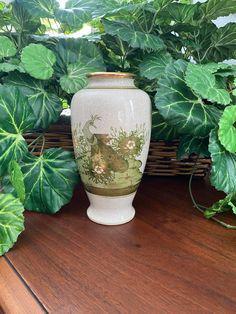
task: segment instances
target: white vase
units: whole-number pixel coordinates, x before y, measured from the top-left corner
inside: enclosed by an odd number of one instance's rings
[[[132,203],[143,173],[145,166],[149,149],[151,128],[151,104],[149,96],[143,91],[135,87],[133,75],[129,73],[123,73],[99,72],[89,74],[87,87],[75,94],[72,100],[71,113],[71,119],[74,149],[79,171],[82,181],[90,202],[87,212],[88,217],[93,221],[100,224],[109,225],[117,225],[126,223],[133,219],[135,212]]]

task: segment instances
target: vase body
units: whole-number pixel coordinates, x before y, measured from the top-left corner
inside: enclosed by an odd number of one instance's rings
[[[116,225],[125,223],[133,219],[135,212],[132,203],[143,173],[145,166],[149,149],[151,128],[151,103],[148,95],[141,90],[136,88],[131,74],[102,72],[104,73],[92,73],[89,77],[87,87],[74,95],[71,106],[71,114],[72,132],[75,155],[80,175],[90,203],[87,213],[88,217],[94,222],[106,225]]]

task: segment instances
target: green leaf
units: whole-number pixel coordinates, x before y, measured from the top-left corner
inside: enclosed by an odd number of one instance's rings
[[[154,0],[153,2],[153,6],[156,11],[158,11],[162,10],[166,7],[171,3],[174,1],[172,0]]]
[[[82,28],[83,24],[88,22],[92,19],[91,14],[91,13],[86,11],[82,9],[59,9],[55,11],[55,15],[56,19],[62,23],[64,23],[71,27],[74,29],[78,30],[78,29]]]
[[[200,8],[202,12],[202,17],[207,19],[212,20],[217,19],[217,17],[226,16],[230,15],[228,14],[236,13],[236,1],[234,0],[223,0],[225,1],[219,0],[209,0],[206,2],[201,4]]]
[[[204,216],[208,219],[212,218],[214,215],[227,211],[232,210],[235,215],[236,213],[236,194],[234,193],[230,193],[232,194],[228,194],[224,199],[220,200],[215,203],[209,208],[206,209],[204,213]]]
[[[0,197],[0,256],[6,253],[14,244],[16,242],[19,235],[24,229],[24,217],[23,215],[24,209],[19,199],[15,198],[10,194],[2,194],[1,192]]]
[[[87,74],[91,72],[102,71],[104,70],[104,66],[100,64],[97,60],[84,57],[83,60],[81,57],[81,62],[70,64],[67,67],[67,74],[61,77],[60,80],[60,84],[63,90],[67,92],[68,93],[75,93],[86,85],[87,81]]]
[[[229,152],[225,150],[225,149],[221,144],[218,138],[217,134],[217,130],[212,130],[210,135],[209,150],[211,154],[212,163],[211,176],[211,182],[214,187],[218,190],[223,191],[226,193],[236,193],[236,155]]]
[[[3,58],[10,57],[15,55],[17,51],[15,45],[8,37],[4,36],[0,36],[0,61]]]
[[[55,48],[57,58],[57,62],[55,66],[56,75],[59,78],[62,89],[69,93],[74,93],[85,86],[87,81],[86,77],[87,73],[95,71],[104,71],[105,69],[103,62],[103,59],[96,45],[90,42],[85,39],[63,39],[59,42]]]
[[[22,135],[25,132],[33,128],[36,120],[31,107],[29,105],[27,97],[22,94],[19,89],[13,86],[8,87],[6,86],[0,86],[0,175],[2,175],[6,172],[9,162],[13,159],[19,161],[28,150],[27,148],[27,144]]]
[[[30,104],[37,119],[36,123],[33,128],[47,128],[51,123],[55,123],[59,119],[62,108],[62,103],[59,97],[55,94],[49,92],[45,89],[44,82],[39,80],[34,79],[28,75],[15,72],[8,75],[4,80],[5,83],[9,85],[13,85],[17,86],[28,99],[29,103]]]
[[[24,203],[25,197],[25,190],[23,174],[21,170],[20,165],[14,160],[13,159],[10,163],[9,168],[10,177],[10,181],[15,191],[18,198],[20,199],[21,203]]]
[[[233,95],[236,96],[236,77],[234,80],[234,88],[232,92]]]
[[[147,49],[151,49],[155,51],[161,50],[165,48],[165,45],[162,39],[158,36],[152,34],[144,33],[143,32],[134,30],[131,25],[129,26],[125,24],[113,21],[103,20],[103,24],[107,33],[111,35],[118,36],[120,39],[125,41],[129,43],[131,47],[136,48]]]
[[[153,110],[152,115],[152,139],[155,140],[161,140],[170,141],[175,139],[178,138],[178,132],[176,128],[167,124],[167,123],[157,110]]]
[[[144,61],[140,63],[139,67],[141,76],[143,76],[149,79],[159,79],[160,77],[163,73],[165,69],[166,65],[171,63],[173,59],[169,53],[162,51],[164,52],[155,53],[151,54],[146,57],[145,57]]]
[[[182,159],[180,158],[188,157],[192,154],[194,154],[198,155],[202,157],[209,157],[208,145],[209,141],[208,138],[201,138],[193,137],[190,135],[186,135],[181,138],[176,155],[177,159]]]
[[[17,70],[22,73],[26,73],[25,72],[24,68],[20,65],[10,64],[12,63],[2,62],[4,63],[0,63],[0,72],[7,72],[5,73],[11,72]]]
[[[21,169],[23,173],[26,192],[25,206],[28,210],[32,211],[48,213],[56,213],[60,208],[71,200],[74,188],[78,180],[77,169],[73,156],[70,152],[64,151],[60,148],[48,149],[42,155],[38,157],[30,155],[25,156],[22,162]]]
[[[182,60],[178,60],[167,66],[165,70],[165,74],[159,79],[159,86],[155,98],[155,103],[162,116],[166,119],[167,123],[177,128],[180,134],[187,134],[199,137],[208,137],[209,131],[217,126],[221,111],[212,105],[205,105],[202,100],[194,95],[191,90],[186,84],[184,80],[185,71],[188,63]]]
[[[49,49],[40,44],[31,44],[23,48],[21,55],[21,60],[23,65],[25,69],[29,74],[35,78],[45,80],[50,78],[53,74],[53,67],[52,67],[56,61],[56,58],[53,52]]]
[[[221,143],[225,148],[227,150],[232,153],[236,153],[236,130],[235,126],[236,124],[236,106],[234,105],[226,107],[220,119],[219,124],[219,129],[218,133],[219,139]]]
[[[210,51],[211,53],[208,58],[210,58],[213,60],[221,58],[222,62],[225,59],[230,59],[234,54],[236,47],[236,23],[228,23],[223,27],[219,28],[212,34],[211,39],[210,47],[212,47]]]
[[[169,5],[165,8],[165,9],[161,11],[160,15],[165,18],[182,24],[187,23],[196,25],[197,21],[194,17],[195,13],[199,10],[199,4],[187,4],[177,3],[173,3]]]
[[[17,2],[21,5],[33,16],[41,18],[53,18],[55,10],[59,8],[59,3],[55,0],[17,0]]]
[[[191,63],[189,63],[187,69],[185,77],[186,82],[189,87],[203,98],[208,100],[211,102],[215,102],[219,104],[226,105],[230,103],[231,99],[229,94],[225,89],[217,88],[216,78],[215,77],[210,70],[207,69],[207,68],[200,65],[196,65]]]

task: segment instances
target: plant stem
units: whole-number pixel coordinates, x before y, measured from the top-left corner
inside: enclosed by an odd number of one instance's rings
[[[190,177],[188,186],[189,188],[189,193],[193,204],[196,209],[200,211],[200,212],[204,214],[206,207],[198,204],[196,202],[192,192],[192,181],[193,177],[196,167],[197,160],[196,162]],[[228,229],[236,229],[236,226],[234,225],[228,224],[214,217],[209,218],[216,222]]]
[[[153,17],[151,25],[148,31],[148,33],[151,33],[155,24],[156,19],[158,14],[158,11],[156,11]]]
[[[40,155],[42,155],[44,149],[45,143],[45,137],[43,134],[43,139],[42,146],[40,151]]]
[[[29,149],[35,142],[39,142],[37,141],[44,135],[42,134],[41,134],[29,144],[28,147]]]

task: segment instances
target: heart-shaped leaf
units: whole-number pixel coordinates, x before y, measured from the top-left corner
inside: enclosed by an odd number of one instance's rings
[[[180,143],[178,147],[177,153],[176,155],[177,159],[180,159],[184,157],[188,157],[192,154],[194,154],[198,155],[202,157],[209,157],[210,154],[208,150],[208,146],[209,142],[208,138],[201,138],[193,137],[190,135],[186,135],[181,138]]]
[[[15,191],[16,195],[20,200],[23,204],[24,203],[25,197],[25,190],[23,174],[21,170],[20,165],[14,160],[13,159],[10,163],[9,168],[10,177],[10,181]]]
[[[199,137],[208,137],[209,131],[217,126],[221,111],[213,105],[206,105],[200,98],[195,96],[191,90],[186,84],[184,80],[184,76],[188,63],[182,60],[176,60],[178,61],[166,66],[165,73],[159,80],[159,86],[155,98],[155,103],[157,108],[169,124],[176,127],[179,133],[190,134]]]
[[[14,244],[16,242],[19,235],[24,229],[24,215],[23,217],[24,208],[20,200],[14,197],[10,194],[6,194],[0,193],[0,256],[6,253]]]
[[[211,176],[211,182],[214,187],[218,190],[223,191],[226,193],[236,193],[236,155],[229,152],[225,150],[225,149],[221,144],[218,138],[217,134],[217,130],[212,130],[210,136],[209,147],[209,151],[211,154],[212,163]]]
[[[6,172],[9,162],[13,159],[17,161],[21,159],[28,150],[27,148],[27,144],[22,135],[25,132],[33,128],[36,120],[31,107],[28,102],[27,97],[22,94],[19,89],[13,86],[9,87],[5,86],[0,86],[0,176]]]
[[[62,103],[58,96],[54,94],[47,91],[44,86],[44,82],[39,80],[34,79],[28,75],[15,72],[10,74],[5,78],[4,82],[9,85],[13,85],[17,86],[28,99],[29,103],[31,106],[37,119],[36,123],[34,128],[47,128],[50,124],[55,122],[59,119],[62,108]]]
[[[135,30],[130,26],[126,25],[126,24],[113,21],[103,20],[103,24],[107,33],[111,35],[118,36],[120,39],[125,41],[129,43],[131,47],[136,48],[147,49],[151,49],[154,51],[162,50],[165,49],[165,45],[162,39],[158,36],[152,34],[144,33],[140,31]]]
[[[52,67],[56,61],[56,58],[53,52],[49,49],[45,47],[41,44],[31,44],[23,48],[21,55],[21,60],[23,65],[25,69],[29,74],[35,78],[45,80],[50,78],[53,74],[53,67]]]
[[[236,130],[235,126],[236,122],[236,106],[234,105],[235,106],[230,106],[226,107],[220,119],[219,124],[219,129],[218,133],[219,139],[221,143],[225,148],[227,150],[232,153],[236,153]]]
[[[153,110],[152,115],[152,139],[157,140],[161,140],[170,141],[178,138],[178,132],[176,128],[167,124],[167,123],[157,110]]]
[[[219,104],[226,105],[230,103],[231,99],[229,94],[227,90],[221,88],[217,88],[217,84],[215,76],[212,74],[210,70],[203,66],[190,63],[189,62],[187,69],[185,77],[186,82],[189,87],[203,98],[208,100],[211,102],[215,102]]]
[[[228,16],[229,14],[236,13],[236,5],[235,0],[226,0],[222,1],[216,0],[209,0],[205,3],[202,3],[200,7],[200,8],[202,11],[202,17],[203,17],[210,20],[218,19],[216,18],[223,16]]]
[[[80,8],[78,9],[59,9],[55,11],[55,15],[56,19],[62,23],[64,23],[71,27],[72,29],[76,29],[76,30],[80,29],[83,25],[83,24],[88,22],[92,19],[91,14],[91,13]]]
[[[8,37],[4,36],[0,36],[0,61],[3,58],[10,57],[15,55],[17,51],[15,45]]]
[[[144,61],[140,63],[139,67],[141,76],[143,76],[149,79],[159,79],[160,77],[164,72],[166,65],[172,62],[172,58],[170,54],[164,51],[158,53],[154,53],[146,57],[145,57]]]
[[[21,4],[31,15],[36,17],[43,18],[53,18],[55,10],[59,8],[59,3],[55,0],[17,0],[17,3]]]
[[[78,180],[77,168],[73,156],[70,152],[59,149],[47,149],[41,156],[37,157],[28,154],[22,161],[21,170],[23,174],[26,192],[26,196],[24,205],[28,210],[32,211],[48,213],[56,213],[60,208],[71,200],[74,188]]]

